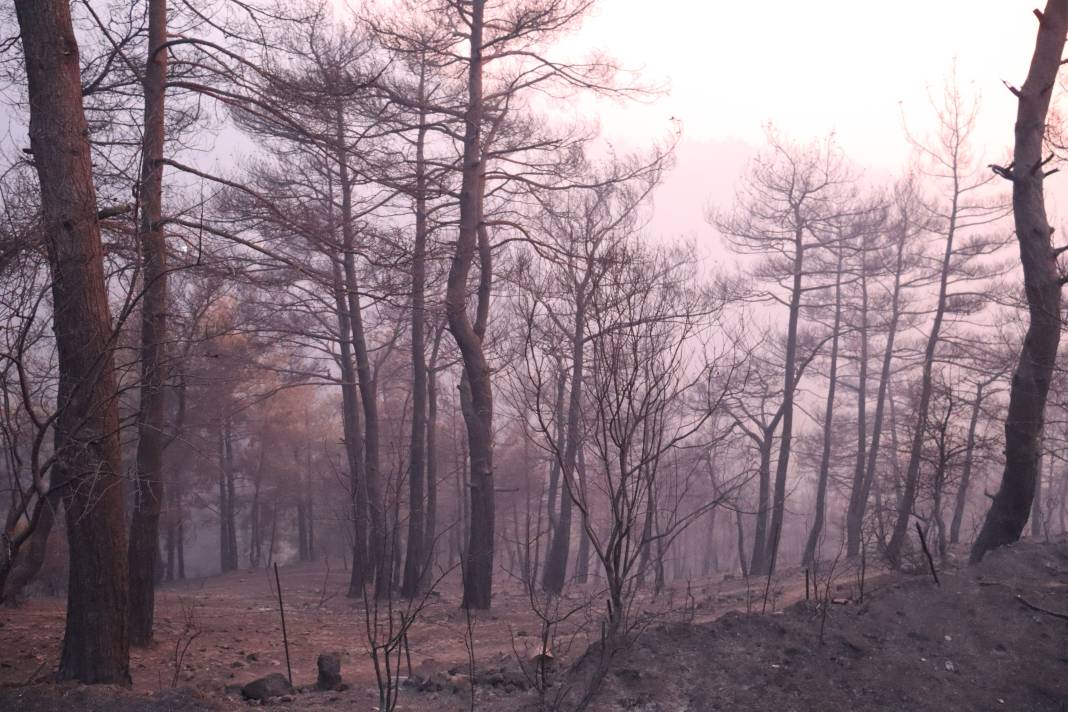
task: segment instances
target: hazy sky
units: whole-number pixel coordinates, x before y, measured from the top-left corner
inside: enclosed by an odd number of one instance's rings
[[[670,116],[682,120],[684,132],[677,168],[659,192],[653,230],[662,234],[689,234],[704,240],[712,236],[703,218],[705,205],[728,203],[747,158],[763,142],[763,126],[772,121],[783,134],[801,141],[834,131],[849,157],[878,178],[898,173],[908,160],[909,148],[903,135],[903,115],[914,133],[922,133],[934,117],[928,96],[938,94],[955,61],[959,85],[982,98],[977,137],[991,163],[1005,158],[1011,142],[1016,102],[1001,80],[1022,84],[1033,48],[1037,22],[1031,11],[1039,0],[900,0],[891,4],[850,0],[766,0],[762,2],[670,0],[604,0],[570,45],[606,49],[629,67],[641,67],[649,79],[669,82],[671,92],[651,106],[601,105],[603,131],[609,137],[635,145],[665,132]]]
[[[670,81],[671,93],[653,107],[635,107],[607,112],[605,130],[630,134],[657,132],[670,115],[682,119],[688,138],[760,142],[762,125],[770,120],[799,139],[836,130],[847,151],[866,163],[888,167],[899,166],[904,149],[901,127],[902,108],[919,126],[928,116],[927,89],[939,89],[956,56],[961,85],[972,85],[983,97],[982,135],[989,142],[1002,143],[1011,132],[1015,102],[1000,80],[1021,83],[1029,61],[1037,23],[1031,12],[1037,0],[899,0],[890,4],[852,0],[765,0],[760,3],[680,0],[602,0],[596,15],[589,20],[576,41],[608,49],[629,66],[644,66],[647,77]]]

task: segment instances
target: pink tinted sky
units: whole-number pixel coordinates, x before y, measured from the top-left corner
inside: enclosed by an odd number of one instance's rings
[[[666,131],[669,116],[682,120],[684,131],[677,168],[659,193],[653,231],[702,236],[710,234],[703,220],[704,205],[729,202],[748,153],[762,143],[764,124],[772,122],[785,134],[800,141],[834,132],[850,158],[880,178],[896,173],[908,162],[909,148],[903,135],[903,115],[914,132],[922,133],[933,118],[928,95],[937,95],[956,61],[959,85],[982,98],[977,140],[991,162],[1004,158],[1010,142],[1016,104],[1001,80],[1017,84],[1023,81],[1033,47],[1036,27],[1035,0],[901,0],[891,3],[835,0],[739,2],[678,0],[603,0],[594,14],[566,45],[577,48],[594,46],[608,51],[629,67],[641,67],[646,78],[670,83],[670,93],[650,106],[621,106],[604,101],[598,106],[605,135],[620,143],[637,146]]]

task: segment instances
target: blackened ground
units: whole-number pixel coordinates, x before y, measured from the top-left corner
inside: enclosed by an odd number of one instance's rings
[[[1068,709],[1068,621],[1028,606],[1068,615],[1068,543],[1023,543],[991,553],[979,566],[942,569],[938,587],[928,574],[883,579],[862,602],[840,600],[827,606],[803,601],[774,616],[756,616],[730,612],[712,624],[670,624],[649,630],[613,663],[592,709],[774,711],[854,711],[973,712],[984,710],[1011,712],[1062,712]],[[573,687],[581,689],[588,662],[573,675]]]
[[[602,712],[613,710],[850,711],[883,710],[927,712],[1068,712],[1068,621],[1032,607],[1068,615],[1068,539],[1052,543],[1025,542],[993,553],[978,567],[938,563],[942,586],[936,587],[923,564],[912,575],[868,572],[863,603],[856,566],[844,564],[816,572],[820,603],[805,600],[805,579],[800,571],[783,572],[764,595],[763,581],[715,578],[683,584],[641,604],[655,622],[613,659],[590,709]],[[62,631],[62,600],[45,598],[0,612],[0,711],[191,712],[246,709],[238,688],[258,675],[285,670],[274,593],[265,572],[240,572],[164,588],[159,601],[159,643],[133,653],[134,689],[49,683]],[[500,712],[538,709],[540,697],[529,682],[530,652],[538,647],[537,626],[524,592],[503,587],[494,599],[494,610],[477,614],[472,622],[476,659],[472,677],[465,640],[467,621],[457,606],[459,591],[455,581],[428,605],[412,634],[413,677],[401,689],[399,710],[470,710],[470,679],[475,679],[475,709]],[[282,569],[296,693],[266,703],[277,710],[369,710],[379,705],[367,651],[361,602],[344,599],[345,572],[327,573],[318,566],[303,565]],[[592,608],[573,632],[571,650],[557,649],[552,683],[543,700],[563,699],[567,710],[588,690],[598,647],[598,610]],[[348,690],[314,691],[316,654],[339,650]],[[191,615],[199,633],[178,665],[174,652]],[[600,600],[594,587],[573,599]],[[579,656],[592,639],[591,654]]]

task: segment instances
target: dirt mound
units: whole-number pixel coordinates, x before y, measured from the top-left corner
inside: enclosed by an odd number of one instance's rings
[[[592,709],[777,711],[898,710],[941,712],[989,710],[1040,712],[1068,711],[1068,621],[1037,609],[1068,613],[1068,541],[1052,544],[1024,543],[993,554],[979,566],[940,571],[941,587],[928,576],[898,577],[870,592],[863,601],[834,602],[826,607],[810,602],[798,603],[779,615],[760,616],[732,613],[711,624],[671,624],[648,631],[614,662]]]

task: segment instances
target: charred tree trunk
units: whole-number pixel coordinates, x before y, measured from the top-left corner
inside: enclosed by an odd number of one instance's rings
[[[577,583],[583,584],[587,582],[589,576],[590,542],[590,524],[588,511],[587,486],[587,477],[584,448],[579,448],[578,455],[577,469],[578,481],[582,502],[587,503],[581,508],[582,530],[575,570],[575,579]]]
[[[1026,80],[1017,93],[1018,103],[1013,167],[1002,172],[1012,179],[1014,217],[1030,317],[1030,323],[1011,384],[1009,407],[1005,425],[1005,445],[1006,463],[1000,486],[971,552],[971,561],[978,562],[989,550],[1018,540],[1028,518],[1038,473],[1039,443],[1043,429],[1046,400],[1056,360],[1061,328],[1061,282],[1044,203],[1043,143],[1047,113],[1060,66],[1068,28],[1068,0],[1048,0],[1045,13],[1038,13],[1039,27],[1034,54]]]
[[[758,505],[756,515],[752,556],[748,569],[755,575],[761,575],[766,572],[767,538],[767,524],[771,506],[771,473],[770,469],[771,451],[773,443],[773,428],[764,429],[763,438],[759,443],[759,452],[760,458],[758,476]]]
[[[581,436],[582,386],[584,378],[584,348],[586,329],[586,293],[593,271],[591,266],[578,290],[572,336],[570,388],[566,421],[566,431],[560,465],[563,483],[560,510],[549,555],[546,561],[542,584],[545,591],[555,594],[561,593],[566,579],[567,564],[570,552],[573,500],[577,497],[575,477],[575,472]],[[558,397],[562,394],[558,388]]]
[[[857,408],[857,435],[856,458],[851,487],[849,507],[847,511],[847,555],[856,556],[849,553],[851,544],[859,554],[860,539],[864,505],[866,501],[864,490],[868,449],[875,446],[874,433],[872,444],[868,442],[868,422],[867,410],[869,350],[868,323],[869,298],[867,282],[866,256],[862,253],[862,259],[860,279],[861,299],[861,321],[858,336],[860,343],[858,359]],[[850,516],[857,518],[855,531],[850,532]]]
[[[47,552],[47,546],[61,503],[61,490],[52,487],[43,498],[39,495],[33,505],[29,517],[28,530],[25,534],[25,539],[18,544],[17,548],[6,542],[11,551],[5,553],[9,558],[6,569],[0,569],[4,576],[0,580],[0,602],[17,601],[25,587],[35,578],[43,565]]]
[[[86,119],[82,103],[78,47],[67,0],[19,0],[15,5],[25,59],[30,111],[30,144],[41,192],[42,223],[48,239],[48,255],[52,276],[54,327],[59,368],[58,413],[55,423],[55,486],[62,488],[66,515],[70,564],[65,631],[58,675],[86,683],[129,684],[128,583],[117,391],[112,354],[112,335]]]
[[[357,378],[363,411],[364,486],[366,490],[370,523],[369,552],[368,565],[374,569],[377,596],[384,596],[392,583],[392,560],[387,549],[384,503],[381,495],[379,477],[379,424],[377,404],[377,392],[367,347],[355,265],[355,234],[352,211],[352,196],[353,188],[348,165],[344,131],[344,115],[339,105],[336,114],[337,144],[340,186],[342,193],[341,211],[345,289]]]
[[[933,368],[942,325],[946,309],[949,276],[951,270],[960,196],[960,187],[955,163],[953,169],[953,193],[945,246],[941,267],[938,298],[934,318],[925,348],[920,388],[920,398],[915,417],[916,421],[912,437],[909,460],[903,490],[891,536],[886,548],[886,556],[891,565],[895,567],[900,563],[900,555],[908,534],[908,525],[914,509],[919,482],[924,440],[927,428],[929,410],[933,387]]]
[[[219,441],[219,457],[220,461],[219,484],[220,532],[220,568],[223,573],[238,569],[238,556],[236,532],[235,487],[232,470],[233,464],[231,421],[229,415],[224,415],[220,424]]]
[[[139,238],[141,247],[143,294],[141,302],[141,362],[140,411],[138,419],[137,476],[129,544],[129,631],[131,645],[146,645],[152,640],[154,612],[154,584],[159,546],[159,523],[163,491],[162,468],[166,365],[167,291],[166,247],[162,226],[162,163],[165,133],[165,89],[167,73],[167,51],[161,47],[167,42],[167,0],[149,0],[148,5],[148,54],[144,79],[144,131],[139,192],[140,210]]]
[[[774,573],[785,514],[786,483],[791,452],[795,393],[797,385],[797,343],[802,291],[804,251],[803,229],[799,220],[795,233],[792,286],[789,311],[784,369],[784,385],[779,453],[776,468],[772,507],[772,517],[764,563],[766,568],[759,573]]]
[[[741,510],[736,510],[735,515],[739,567],[743,576],[747,578],[750,574],[746,564],[744,527],[742,521]]]
[[[342,415],[346,457],[348,466],[353,528],[353,548],[348,597],[360,598],[369,578],[367,543],[367,508],[365,479],[362,475],[363,463],[363,454],[359,414],[359,398],[352,358],[351,327],[341,267],[335,259],[333,267],[334,295],[338,326],[339,365],[342,382]]]
[[[560,490],[561,457],[553,456],[549,464],[549,475],[547,505],[548,534],[545,552],[546,562],[551,556],[553,539],[557,524],[557,500],[561,497]],[[565,425],[566,416],[564,406],[564,402],[566,394],[566,375],[562,365],[558,359],[555,407],[555,440],[558,448],[563,448],[566,436]],[[539,527],[539,537],[541,532]]]
[[[470,39],[462,178],[460,193],[460,222],[456,247],[448,275],[445,304],[449,328],[459,348],[470,393],[471,407],[465,414],[470,460],[470,533],[465,562],[463,608],[488,609],[491,605],[494,539],[493,416],[493,398],[490,370],[483,348],[485,316],[488,312],[491,280],[491,253],[482,223],[485,167],[482,143],[483,103],[482,79],[483,23],[485,0],[472,0],[469,17]],[[472,324],[468,314],[468,279],[477,248],[480,260],[480,278],[476,324]],[[481,332],[477,327],[480,320],[482,324]]]
[[[426,467],[427,397],[428,392],[426,367],[425,336],[426,320],[425,299],[427,231],[426,199],[427,181],[425,172],[424,145],[427,131],[425,112],[421,112],[416,144],[415,242],[412,267],[411,296],[412,311],[411,344],[413,377],[411,434],[409,452],[409,518],[403,582],[401,586],[402,597],[413,598],[420,592],[428,560],[424,537],[425,519],[424,491]],[[420,67],[419,98],[425,95],[426,67],[425,63]]]
[[[427,491],[423,549],[426,562],[423,574],[425,580],[435,563],[437,540],[437,488],[438,484],[437,439],[438,414],[437,363],[443,328],[440,328],[436,333],[427,372],[427,422],[426,445],[426,479]]]
[[[854,481],[846,516],[847,536],[847,555],[852,558],[860,554],[863,537],[863,523],[875,477],[883,425],[887,393],[891,376],[895,342],[900,316],[900,299],[902,288],[902,275],[908,230],[908,225],[906,221],[901,227],[897,245],[893,288],[891,300],[891,312],[888,326],[886,347],[883,356],[873,419],[871,441],[867,449],[866,464],[862,482]]]
[[[813,562],[823,529],[832,450],[834,409],[838,377],[837,373],[842,307],[841,291],[843,260],[840,247],[837,262],[835,289],[835,312],[830,360],[829,383],[826,399],[822,447],[814,520],[806,545],[801,564],[807,566]],[[858,458],[857,470],[861,470],[864,459],[862,448]],[[864,422],[863,411],[861,407],[859,421]],[[865,389],[862,375],[860,393]],[[862,346],[862,354],[866,355],[866,346]],[[866,370],[862,363],[862,371]]]
[[[956,494],[954,511],[950,527],[950,543],[955,544],[959,543],[960,530],[966,505],[973,465],[977,426],[983,398],[983,390],[986,384],[981,382],[977,387],[967,434],[965,454],[960,480]]]

